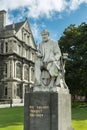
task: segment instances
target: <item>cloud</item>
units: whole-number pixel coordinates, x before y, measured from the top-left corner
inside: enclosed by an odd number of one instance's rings
[[[38,25],[35,23],[31,25],[31,29],[35,39],[37,39],[39,36],[40,31]]]
[[[21,9],[19,8],[25,8],[25,6],[28,10],[27,11],[27,15],[28,17],[39,18],[41,15],[41,17],[44,16],[49,17],[47,18],[51,17],[54,12],[60,12],[64,10],[66,8],[67,4],[66,0],[44,0],[42,3],[42,0],[0,0],[0,9],[6,9],[7,11],[10,10],[19,9],[17,8]]]
[[[41,41],[41,35],[40,34],[42,30],[46,28],[46,26],[43,22],[40,24],[35,23],[31,24],[31,29],[34,37],[36,41],[34,41],[38,43],[38,41]]]
[[[22,21],[24,16],[24,18],[28,16],[27,15],[26,8],[22,8],[21,6],[21,8],[14,10],[10,11],[12,10],[8,10],[7,15],[7,22],[8,20],[7,24],[9,21],[9,19],[14,22],[16,21],[17,22]]]
[[[86,3],[87,5],[87,0],[70,0],[70,10],[76,10],[81,4]]]
[[[34,1],[34,4],[30,5],[31,6],[27,8],[29,8],[29,17],[31,17],[36,18],[46,16],[44,17],[50,18],[54,13],[55,12],[62,12],[65,8],[67,4],[68,3],[64,0],[54,0],[56,1],[52,0],[44,0],[44,2],[41,1],[43,0],[38,0]]]
[[[14,22],[18,22],[23,20],[23,18],[28,17],[28,18],[39,19],[41,17],[45,18],[49,18],[53,19],[53,15],[54,16],[55,16],[54,18],[56,18],[61,19],[62,17],[62,12],[66,12],[68,11],[70,12],[75,10],[79,8],[81,4],[85,3],[86,4],[87,4],[87,0],[42,0],[44,1],[40,0],[0,0],[0,10],[4,10],[3,9],[7,11],[7,24],[13,23]],[[39,38],[41,30],[46,27],[44,23],[39,24],[35,23],[34,23],[31,25],[34,36],[36,40],[41,39]],[[55,15],[56,13],[58,15]],[[56,38],[56,35],[55,36]]]
[[[56,13],[54,12],[61,14],[59,13],[67,11],[67,9],[70,11],[75,10],[83,3],[87,3],[87,0],[43,0],[45,1],[39,0],[0,0],[0,10],[5,9],[7,11],[9,11],[10,9],[10,11],[18,9],[20,10],[20,18],[19,16],[20,20],[22,15],[22,17],[26,15],[26,17],[30,17],[36,19],[40,18],[38,17],[43,17],[50,18]],[[25,8],[28,10],[24,11],[21,10],[25,10]]]

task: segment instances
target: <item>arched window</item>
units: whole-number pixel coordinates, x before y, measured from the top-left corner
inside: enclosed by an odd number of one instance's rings
[[[31,68],[31,81],[35,82],[34,81],[34,68]]]
[[[22,98],[22,88],[21,84],[17,84],[17,96],[21,98]]]
[[[29,70],[28,66],[24,66],[24,79],[27,80],[29,79]]]
[[[20,63],[16,63],[16,78],[17,78],[21,79],[22,77],[22,67]]]
[[[5,44],[1,43],[1,53],[3,53],[4,46],[3,45]]]

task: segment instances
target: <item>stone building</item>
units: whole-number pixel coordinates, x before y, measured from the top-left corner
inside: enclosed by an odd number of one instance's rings
[[[30,26],[27,19],[25,21],[17,23],[14,23],[10,25],[6,25],[6,12],[7,11],[3,10],[1,11],[0,12],[0,99],[12,99],[14,103],[19,102],[23,102],[24,97],[24,93],[31,90],[32,89],[32,85],[34,82],[34,65],[36,54],[36,47],[33,36],[31,31]]]

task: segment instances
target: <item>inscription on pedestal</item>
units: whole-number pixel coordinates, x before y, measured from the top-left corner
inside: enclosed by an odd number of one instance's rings
[[[29,106],[29,116],[34,118],[35,117],[39,117],[39,118],[43,117],[46,118],[47,114],[46,116],[46,111],[49,111],[49,106],[39,106],[33,107],[35,106]]]
[[[41,93],[28,93],[30,94],[26,94],[25,99],[25,116],[26,114],[25,121],[25,130],[44,130],[45,127],[45,130],[50,130],[50,95],[51,94],[47,93],[44,95],[43,93],[39,94]]]

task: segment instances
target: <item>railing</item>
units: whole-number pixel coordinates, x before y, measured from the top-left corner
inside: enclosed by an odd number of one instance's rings
[[[10,107],[12,107],[12,99],[0,99],[0,105],[3,104],[10,104]]]

